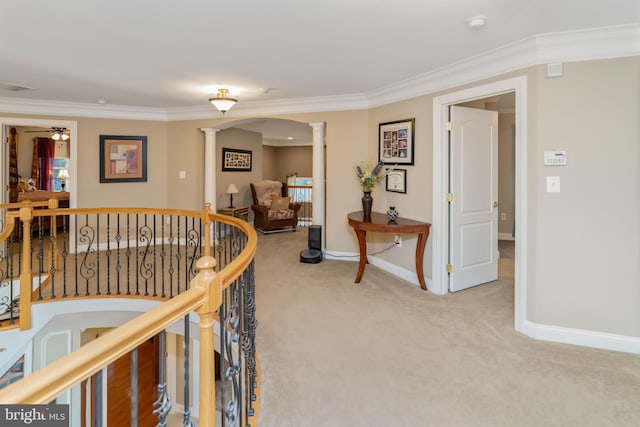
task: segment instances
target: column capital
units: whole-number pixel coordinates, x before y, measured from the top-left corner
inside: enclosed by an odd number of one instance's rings
[[[324,127],[325,123],[326,122],[312,122],[308,125],[315,129],[322,128]]]
[[[211,128],[200,128],[201,131],[205,133],[205,135],[214,135],[221,129],[209,127]]]

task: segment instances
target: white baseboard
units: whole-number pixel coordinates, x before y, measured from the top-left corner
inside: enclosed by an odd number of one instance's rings
[[[536,339],[555,342],[622,352],[636,354],[640,354],[640,337],[636,337],[606,333],[602,332],[585,330],[555,326],[539,324],[529,321],[525,321],[525,326],[522,332],[531,337]]]
[[[369,255],[368,257],[369,263],[399,278],[419,287],[420,285],[415,271],[409,270],[401,267],[377,257]],[[359,262],[360,254],[352,252],[327,251],[325,254],[325,259],[349,261]],[[425,277],[425,282],[428,288],[431,289],[431,279]]]
[[[515,240],[511,233],[498,233],[498,240],[506,240],[513,241]]]
[[[359,254],[352,252],[330,251],[325,251],[324,259],[328,259],[337,260],[350,261],[354,261],[359,262]]]

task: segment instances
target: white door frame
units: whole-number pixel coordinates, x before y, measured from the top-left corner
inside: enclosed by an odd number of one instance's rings
[[[527,105],[527,76],[520,76],[513,78],[494,82],[435,97],[433,101],[433,217],[430,235],[432,239],[433,256],[432,261],[432,291],[437,294],[448,294],[446,263],[447,265],[449,219],[446,198],[448,179],[448,159],[446,123],[448,119],[447,108],[451,105],[515,91],[516,116],[515,123],[515,231],[515,291],[514,324],[516,331],[525,332],[527,315],[527,267],[528,263],[527,244],[527,231],[528,227],[527,208],[527,120],[528,116]]]
[[[0,117],[0,124],[3,135],[7,126],[17,126],[50,127],[63,127],[69,129],[71,133],[70,144],[70,161],[69,166],[70,182],[68,190],[70,193],[70,203],[69,207],[73,208],[77,207],[77,150],[78,138],[77,121],[48,119],[36,119],[8,117]],[[4,163],[9,164],[6,158]]]

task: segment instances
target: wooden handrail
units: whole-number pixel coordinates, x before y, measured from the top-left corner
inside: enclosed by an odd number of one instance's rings
[[[205,292],[203,288],[194,288],[186,291],[155,308],[137,317],[80,348],[70,353],[29,376],[0,390],[0,401],[4,404],[18,403],[33,404],[43,404],[51,401],[65,390],[89,377],[104,367],[135,348],[202,304],[204,300]]]

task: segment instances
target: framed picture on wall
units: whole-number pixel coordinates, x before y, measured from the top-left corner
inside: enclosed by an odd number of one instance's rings
[[[407,178],[405,169],[393,169],[388,171],[386,175],[386,191],[406,194],[406,184]]]
[[[379,123],[379,161],[385,164],[414,165],[414,138],[415,118],[383,123]]]
[[[222,148],[222,171],[238,171],[243,172],[252,170],[252,152],[253,151],[227,148]]]
[[[100,135],[100,182],[105,183],[128,182],[147,182],[147,136],[124,136]]]

